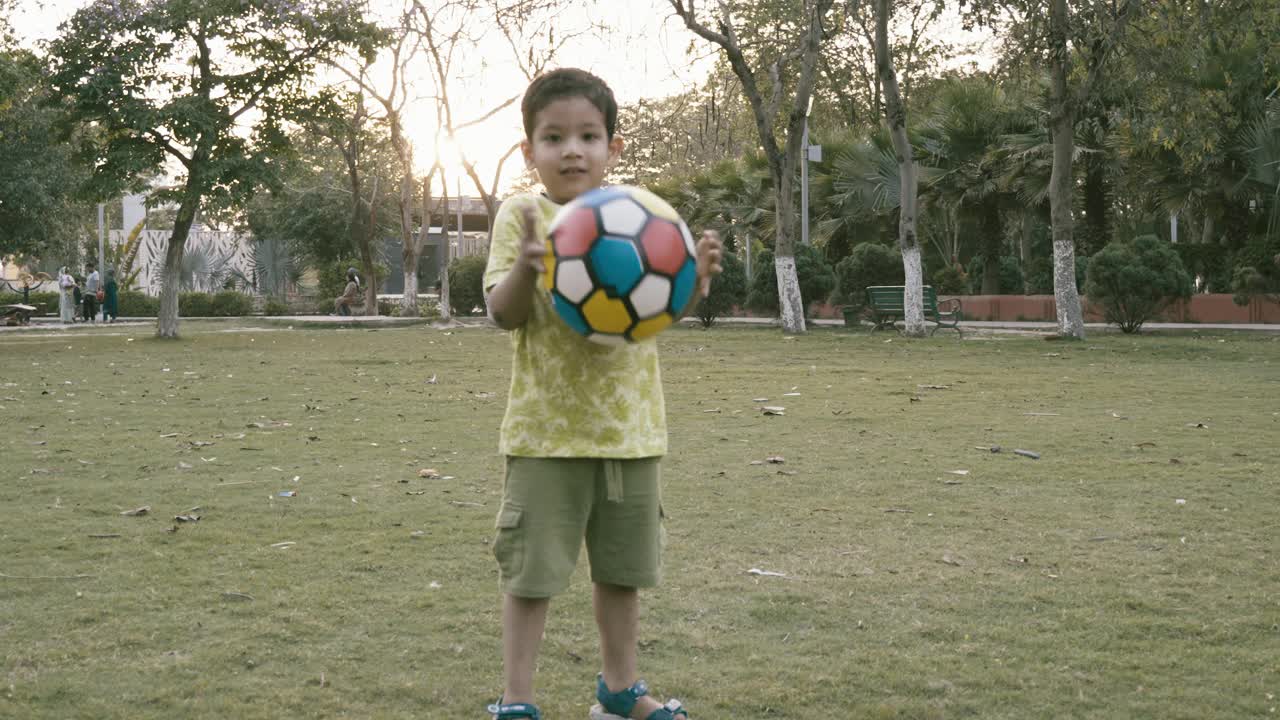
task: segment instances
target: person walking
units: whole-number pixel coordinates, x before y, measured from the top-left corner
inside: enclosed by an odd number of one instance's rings
[[[61,323],[71,323],[75,321],[76,306],[73,293],[76,284],[74,279],[69,273],[66,266],[61,266],[58,276],[59,298],[59,314]]]
[[[83,300],[85,321],[91,323],[96,321],[97,309],[99,295],[102,290],[101,278],[94,264],[90,263],[88,266],[89,274],[86,279]]]
[[[108,268],[106,272],[106,280],[104,286],[104,299],[102,309],[103,318],[104,322],[113,322],[119,317],[118,302],[118,284],[115,276],[115,272],[114,268]]]

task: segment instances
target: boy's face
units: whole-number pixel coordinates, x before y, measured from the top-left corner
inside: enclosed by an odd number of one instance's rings
[[[556,99],[536,114],[532,137],[524,140],[521,146],[527,166],[535,169],[551,200],[559,204],[567,203],[584,192],[600,186],[609,167],[620,155],[623,148],[623,139],[616,135],[610,140],[607,135],[603,113],[585,97],[575,96]]]

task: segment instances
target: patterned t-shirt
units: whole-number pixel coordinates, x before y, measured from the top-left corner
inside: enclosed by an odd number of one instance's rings
[[[506,455],[530,457],[573,457],[627,459],[665,455],[667,448],[666,420],[657,349],[654,339],[618,346],[597,344],[574,332],[556,315],[549,292],[538,282],[527,323],[512,333],[513,350],[512,377],[507,408],[500,432],[499,450]],[[549,225],[560,207],[544,196],[528,194],[505,200],[495,219],[489,255],[483,282],[486,294],[511,271],[520,252],[521,225],[519,209],[534,203],[538,237],[546,238]]]

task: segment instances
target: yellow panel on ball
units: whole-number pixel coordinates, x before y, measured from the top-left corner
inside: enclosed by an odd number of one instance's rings
[[[678,224],[682,222],[679,215],[665,200],[650,192],[641,188],[633,188],[631,196],[655,216],[674,222]]]
[[[631,336],[634,340],[642,340],[655,335],[673,322],[673,318],[668,312],[664,312],[656,316],[639,322],[632,331]]]
[[[550,244],[548,244],[548,249],[544,256],[545,271],[542,277],[542,285],[549,291],[553,290],[555,284],[556,258]]]
[[[582,304],[582,312],[587,323],[594,331],[606,333],[623,333],[631,326],[632,318],[625,305],[621,300],[609,297],[603,289],[598,289]]]

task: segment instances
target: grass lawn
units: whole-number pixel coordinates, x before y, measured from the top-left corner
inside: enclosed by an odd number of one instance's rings
[[[908,340],[828,329],[786,339],[775,329],[681,329],[661,336],[672,444],[664,469],[668,532],[665,584],[645,595],[640,665],[660,696],[680,696],[698,719],[797,718],[1275,718],[1280,690],[1280,336],[1234,334],[1126,337],[1101,333],[1082,343],[1050,343],[1024,335]],[[509,339],[489,329],[293,330],[186,323],[181,341],[151,340],[152,330],[9,334],[0,339],[0,718],[477,718],[500,689],[498,601],[490,544],[502,477],[495,439],[508,384]],[[554,603],[537,677],[546,716],[585,720],[598,664],[584,556],[570,593]],[[785,406],[785,416],[764,416],[762,405]],[[750,575],[752,567],[787,577]]]

